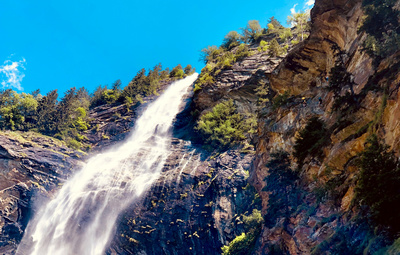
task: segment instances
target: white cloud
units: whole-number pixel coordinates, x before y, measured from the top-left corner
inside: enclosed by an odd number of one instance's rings
[[[315,1],[316,0],[306,0],[305,6],[308,7],[310,7],[314,5]]]
[[[296,10],[295,9],[298,4],[295,4],[290,10],[291,14],[295,14],[296,12]]]
[[[23,70],[26,70],[24,65],[26,61],[23,57],[22,60],[18,61],[12,61],[9,59],[4,61],[3,65],[0,66],[0,76],[1,84],[3,89],[13,88],[17,89],[21,91],[24,89],[21,85],[22,80],[25,76]]]

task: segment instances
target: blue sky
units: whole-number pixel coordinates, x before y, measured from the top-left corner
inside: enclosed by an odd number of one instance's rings
[[[286,19],[294,6],[298,12],[313,4],[313,0],[247,1],[217,1],[213,0],[192,1],[135,1],[73,0],[67,1],[33,0],[0,0],[0,84],[3,89],[10,88],[28,93],[39,88],[42,94],[57,88],[61,94],[71,87],[86,87],[91,92],[99,85],[111,84],[120,78],[124,87],[142,67],[148,69],[160,63],[165,67],[173,67],[180,63],[183,67],[190,64],[200,71],[204,64],[199,61],[200,50],[210,45],[220,45],[225,35],[230,31],[245,27],[248,20],[259,20],[262,27],[265,27],[269,18],[274,15],[282,24],[286,25]]]

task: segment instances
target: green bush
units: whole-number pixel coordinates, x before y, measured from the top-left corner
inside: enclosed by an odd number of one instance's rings
[[[260,235],[262,227],[263,220],[260,210],[254,209],[251,215],[247,216],[243,215],[243,220],[245,227],[246,233],[243,233],[234,239],[227,245],[222,247],[222,255],[244,255],[251,254],[253,250],[258,237]]]
[[[273,57],[279,56],[282,55],[283,51],[281,46],[280,45],[277,41],[278,40],[275,39],[271,40],[271,41],[269,45],[269,55]]]
[[[185,76],[186,76],[184,70],[183,70],[181,65],[179,64],[175,67],[174,67],[170,73],[170,77],[173,78],[181,79],[182,78]]]
[[[304,129],[300,130],[298,137],[296,139],[294,147],[294,156],[298,159],[299,167],[301,167],[305,159],[308,155],[315,157],[322,157],[322,148],[328,143],[329,139],[329,135],[324,122],[317,117],[313,117],[308,120],[306,125]]]
[[[102,100],[106,102],[107,104],[111,104],[117,101],[119,96],[119,95],[115,90],[107,89],[106,90],[102,92]]]
[[[209,112],[200,117],[196,127],[204,138],[206,147],[210,149],[226,149],[235,145],[246,139],[248,137],[255,132],[256,120],[254,116],[246,116],[238,112],[231,99],[229,100],[218,104]]]
[[[287,91],[285,91],[284,94],[279,94],[275,96],[272,100],[272,107],[275,111],[278,108],[283,106],[286,105],[287,102],[289,97],[289,92]]]
[[[363,0],[363,8],[365,15],[365,17],[359,31],[365,31],[368,35],[363,44],[364,48],[369,55],[375,58],[375,64],[379,63],[380,60],[396,52],[400,47],[400,24],[398,19],[400,12],[396,6],[396,0]]]
[[[267,42],[263,40],[261,40],[259,47],[256,49],[260,52],[264,52],[268,50],[269,46],[268,42]]]
[[[81,148],[81,143],[74,139],[69,139],[67,142],[67,146],[73,149],[77,150]]]
[[[246,57],[251,56],[251,53],[249,49],[248,45],[247,45],[243,43],[239,45],[235,53],[235,62],[243,60]]]
[[[379,142],[377,135],[372,135],[367,141],[365,149],[359,156],[359,164],[361,169],[360,174],[355,191],[356,191],[356,198],[361,204],[366,206],[369,208],[371,217],[376,224],[381,224],[388,227],[392,234],[398,234],[400,231],[400,223],[398,219],[398,216],[400,212],[400,173],[399,162],[393,152],[389,151],[389,147],[383,143]]]

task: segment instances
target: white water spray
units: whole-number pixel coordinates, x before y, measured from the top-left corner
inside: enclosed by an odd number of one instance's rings
[[[142,194],[157,179],[169,153],[171,126],[189,86],[196,80],[197,73],[174,83],[154,102],[148,107],[137,121],[131,136],[126,142],[119,147],[111,151],[97,155],[90,159],[80,172],[68,181],[53,200],[29,223],[21,244],[18,249],[17,254],[48,255],[92,255],[103,254],[114,231],[114,226],[118,216],[134,199]]]

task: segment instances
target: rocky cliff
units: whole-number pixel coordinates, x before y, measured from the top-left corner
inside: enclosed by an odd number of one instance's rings
[[[0,163],[1,167],[0,190],[0,229],[1,233],[0,242],[0,254],[13,254],[24,232],[27,223],[38,207],[52,197],[53,193],[74,171],[86,154],[69,149],[58,140],[36,134],[29,132],[25,133],[17,132],[5,132],[0,134]]]
[[[386,227],[378,226],[374,232],[368,209],[356,205],[355,192],[360,175],[360,153],[364,152],[367,139],[373,134],[377,135],[382,143],[386,143],[395,154],[399,154],[397,127],[399,121],[397,117],[399,80],[398,71],[399,54],[394,54],[381,62],[379,66],[374,66],[371,57],[363,51],[363,44],[367,34],[358,31],[363,19],[362,1],[331,1],[317,0],[311,14],[312,26],[309,38],[292,49],[283,61],[267,68],[262,66],[267,62],[256,57],[251,58],[257,63],[248,64],[249,58],[234,65],[232,70],[222,71],[216,78],[216,84],[197,93],[193,99],[199,111],[207,111],[209,105],[214,105],[221,100],[232,98],[239,107],[245,103],[250,104],[256,109],[255,89],[262,83],[267,84],[270,90],[269,101],[258,108],[259,120],[258,136],[255,140],[256,152],[250,176],[250,182],[257,190],[262,199],[262,212],[266,221],[256,247],[255,254],[352,254],[383,252],[385,246],[391,245],[394,240],[388,233]],[[309,154],[301,161],[295,157],[295,146],[302,132],[312,118],[317,118],[324,124],[325,140],[314,155]],[[274,193],[280,189],[272,186],[284,177],[282,173],[273,179],[276,162],[276,154],[283,151],[287,152],[290,159],[290,166],[286,166],[298,175],[291,184],[287,184],[286,189],[297,195],[294,201],[289,200],[282,204],[285,188],[278,200]],[[326,76],[334,77],[333,69],[338,63],[339,58],[353,85],[343,84],[338,93],[329,89],[330,84],[325,80]],[[287,94],[284,102],[277,107],[273,103],[274,99],[283,94]],[[246,65],[246,77],[235,70],[236,66]],[[337,106],[338,98],[344,98],[347,93],[351,96],[350,103],[345,101]],[[387,248],[394,254],[395,247]],[[393,205],[393,210],[399,210]]]
[[[185,110],[177,117],[171,153],[160,177],[144,197],[130,206],[119,219],[115,235],[106,254],[221,254],[221,247],[230,245],[237,251],[228,254],[368,254],[381,253],[398,254],[396,236],[390,234],[390,226],[377,225],[371,221],[369,209],[355,198],[360,177],[360,159],[368,138],[375,134],[397,157],[400,153],[399,116],[399,53],[394,54],[375,65],[372,58],[361,49],[367,34],[358,31],[364,15],[361,0],[316,0],[311,16],[312,25],[309,37],[292,48],[284,55],[275,58],[257,48],[257,42],[249,46],[251,54],[213,74],[213,82],[196,91]],[[67,148],[55,140],[30,133],[10,133],[1,134],[0,226],[2,233],[0,240],[0,253],[13,254],[29,219],[36,210],[35,206],[48,199],[76,168],[85,155]],[[258,115],[258,131],[248,142],[253,144],[254,148],[235,147],[218,153],[205,152],[193,137],[197,135],[192,124],[219,103],[232,99],[239,112],[253,113]],[[93,126],[86,135],[96,151],[122,140],[128,132],[141,108],[128,108],[124,105],[96,107],[90,114]],[[339,59],[351,82],[333,91],[324,77],[332,78]],[[300,138],[308,136],[313,142],[303,148],[299,144]],[[314,141],[315,136],[308,134],[307,130],[320,136]],[[260,87],[265,90],[260,101]],[[262,218],[256,216],[258,211],[253,209],[260,209]],[[392,210],[399,210],[394,204]]]

